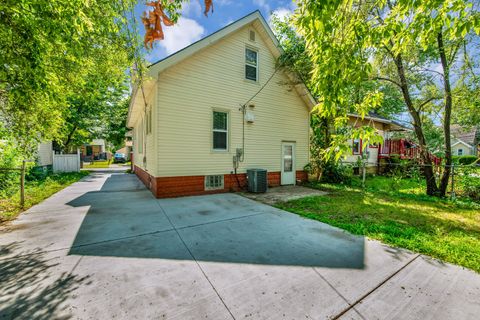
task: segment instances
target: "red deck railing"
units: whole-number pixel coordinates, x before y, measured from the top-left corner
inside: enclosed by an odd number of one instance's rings
[[[393,156],[397,156],[403,159],[418,159],[420,156],[420,148],[416,144],[409,141],[405,139],[386,139],[382,145],[380,145],[379,154],[379,158],[388,158]],[[441,162],[441,158],[435,156],[430,154],[431,159],[435,165],[439,165]]]

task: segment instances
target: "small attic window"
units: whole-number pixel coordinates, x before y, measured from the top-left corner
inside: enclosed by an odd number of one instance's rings
[[[256,38],[256,36],[255,31],[251,30],[249,32],[249,40],[255,42]]]

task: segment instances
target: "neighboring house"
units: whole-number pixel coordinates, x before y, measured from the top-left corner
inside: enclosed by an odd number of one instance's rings
[[[116,153],[121,153],[126,155],[127,162],[128,161],[132,159],[130,159],[131,155],[133,146],[132,135],[133,137],[133,132],[131,131],[127,131],[125,135],[125,146],[117,150],[116,149]]]
[[[451,125],[452,145],[452,155],[462,156],[463,155],[469,155],[480,156],[480,131],[477,127],[469,130],[464,129],[460,126],[455,124]]]
[[[303,168],[309,161],[309,113],[315,102],[305,86],[294,81],[294,76],[276,68],[276,60],[282,52],[276,38],[261,14],[256,11],[176,53],[148,67],[149,80],[144,82],[143,93],[139,87],[134,89],[126,126],[133,128],[133,161],[135,172],[156,197],[169,197],[238,190],[246,184],[246,170],[253,168],[268,169],[268,184],[272,186],[293,184],[307,178]]]
[[[130,158],[132,150],[133,142],[131,139],[131,131],[127,132],[125,142],[125,146],[115,151],[116,155],[118,153],[125,154],[127,161],[131,159]]]
[[[359,159],[366,160],[366,167],[376,167],[382,159],[387,159],[394,156],[397,156],[404,159],[409,158],[413,158],[418,154],[414,144],[404,139],[396,139],[392,138],[395,132],[402,132],[411,131],[411,129],[391,120],[385,118],[375,113],[370,113],[362,119],[359,115],[349,114],[349,119],[348,124],[353,127],[370,126],[378,130],[378,133],[382,136],[384,140],[382,144],[364,146],[365,142],[361,139],[355,139],[351,141],[351,154],[347,155],[343,163],[352,164],[356,164]]]
[[[93,139],[90,143],[82,145],[80,148],[81,156],[81,161],[88,162],[94,161],[97,160],[107,160],[108,158],[108,154],[106,151],[106,143],[104,139]]]

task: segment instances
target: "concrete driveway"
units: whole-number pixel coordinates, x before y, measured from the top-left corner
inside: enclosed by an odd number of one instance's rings
[[[10,225],[0,229],[0,319],[39,319],[287,319],[477,319],[480,312],[480,276],[468,270],[433,260],[360,237],[353,236],[338,229],[294,215],[234,194],[156,200],[134,175],[110,173],[94,173],[29,210]]]

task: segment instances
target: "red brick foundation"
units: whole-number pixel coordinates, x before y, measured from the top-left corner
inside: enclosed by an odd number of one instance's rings
[[[204,185],[205,176],[186,176],[164,177],[154,177],[139,167],[135,166],[134,172],[149,190],[158,198],[164,198],[185,196],[200,195],[239,191],[245,189],[247,183],[246,174],[238,174],[237,177],[233,174],[224,174],[224,189],[216,190],[205,190]],[[280,172],[268,172],[268,183],[269,187],[279,186],[281,174]],[[296,171],[296,178],[302,182],[307,181],[307,174],[302,171]]]

